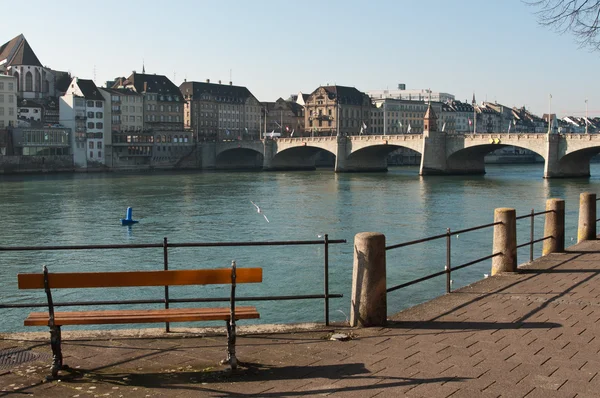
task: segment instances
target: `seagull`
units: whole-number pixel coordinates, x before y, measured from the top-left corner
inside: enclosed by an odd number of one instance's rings
[[[266,216],[266,215],[263,214],[260,207],[252,201],[250,201],[256,208],[258,213],[262,214],[265,219],[268,223],[270,222]]]

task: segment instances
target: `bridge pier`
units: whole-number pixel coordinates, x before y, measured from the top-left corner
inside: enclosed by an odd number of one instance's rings
[[[423,145],[419,175],[442,175],[447,174],[446,143],[446,135],[444,132],[432,131],[424,131],[423,136]]]
[[[216,169],[216,142],[205,141],[198,144],[200,147],[201,163],[201,167],[203,170],[210,169]]]
[[[274,154],[274,140],[265,138],[263,141],[264,150],[263,153],[264,154],[263,159],[263,170],[268,171],[268,170],[272,170],[273,166],[272,165]]]
[[[348,171],[346,166],[347,156],[347,146],[348,140],[344,137],[337,137],[336,155],[335,166],[334,170],[336,173]]]

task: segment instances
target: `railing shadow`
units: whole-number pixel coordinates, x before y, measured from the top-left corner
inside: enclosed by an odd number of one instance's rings
[[[423,330],[485,330],[508,329],[537,329],[558,328],[564,325],[552,322],[471,322],[467,321],[463,322],[457,321],[392,321],[388,323],[387,327],[391,329],[402,328],[402,329]]]

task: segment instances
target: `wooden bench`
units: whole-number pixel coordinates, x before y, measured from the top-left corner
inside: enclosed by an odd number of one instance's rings
[[[233,370],[237,367],[237,359],[235,353],[236,331],[236,319],[255,319],[261,317],[254,306],[235,307],[235,291],[237,283],[255,283],[262,282],[262,268],[237,268],[233,261],[231,269],[181,270],[155,271],[107,272],[49,273],[47,267],[43,266],[43,273],[35,274],[18,274],[18,289],[45,289],[49,308],[49,312],[31,312],[24,322],[24,326],[49,326],[53,356],[52,371],[52,378],[57,378],[59,370],[67,368],[63,363],[61,347],[61,326],[68,325],[123,324],[204,321],[225,321],[228,339],[227,358],[224,362],[229,364]],[[65,312],[55,311],[51,291],[53,289],[66,288],[94,288],[193,285],[206,285],[209,284],[231,284],[230,306],[222,308],[181,308],[78,311]]]

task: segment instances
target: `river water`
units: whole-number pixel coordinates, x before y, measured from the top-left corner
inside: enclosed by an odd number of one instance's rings
[[[330,239],[346,239],[349,243],[330,246],[330,293],[342,293],[344,297],[330,301],[330,316],[333,321],[344,320],[349,314],[353,256],[353,238],[357,232],[374,231],[385,233],[388,245],[444,233],[447,227],[455,230],[493,222],[494,207],[514,207],[519,215],[544,210],[546,199],[553,197],[566,199],[567,247],[576,240],[578,202],[581,191],[600,192],[600,165],[592,164],[592,178],[586,179],[543,180],[543,164],[526,165],[488,165],[486,176],[419,177],[417,167],[392,167],[388,173],[335,174],[329,169],[309,172],[201,172],[78,174],[0,177],[0,246],[148,243],[161,243],[164,236],[172,243],[189,242],[312,240],[327,232]],[[323,246],[262,247],[178,248],[169,250],[169,267],[175,269],[227,267],[235,258],[239,267],[263,267],[264,283],[237,287],[239,296],[321,294],[323,290]],[[44,263],[54,272],[163,269],[162,249],[126,250],[27,252],[0,252],[0,303],[45,302],[44,291],[17,290],[16,274],[22,272],[40,272]],[[389,287],[445,268],[445,239],[390,251],[386,260]],[[263,301],[254,303],[261,314],[261,323],[324,321],[323,300]],[[163,288],[62,290],[54,292],[55,301],[162,298]],[[492,254],[492,228],[463,234],[452,239],[452,264],[457,265]],[[390,314],[445,293],[445,278],[441,277],[418,285],[389,293],[388,310]],[[224,286],[171,288],[171,297],[227,297],[230,289]],[[490,269],[490,260],[453,273],[453,287],[457,288],[483,278]],[[23,330],[22,321],[29,309],[1,309],[3,320],[0,331]],[[121,227],[120,221],[129,205],[134,208],[133,216],[141,222],[131,228]],[[529,240],[529,220],[518,221],[518,244]],[[543,217],[536,217],[536,239],[543,235]],[[528,248],[519,250],[519,264],[528,261]],[[270,222],[257,213],[250,201],[259,204]],[[536,244],[535,256],[540,256],[541,244]]]

